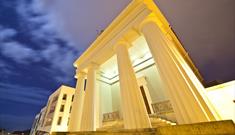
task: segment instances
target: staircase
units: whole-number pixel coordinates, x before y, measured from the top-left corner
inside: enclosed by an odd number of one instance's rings
[[[101,128],[97,129],[99,131],[113,130],[117,130],[124,129],[124,125],[123,120],[118,119],[118,120],[107,121],[103,122],[103,124]],[[176,123],[171,122],[167,120],[160,118],[155,115],[151,115],[150,117],[149,115],[152,126],[152,128],[162,127],[163,126],[167,126],[176,125]]]
[[[165,126],[169,126],[176,125],[176,123],[170,121],[160,118],[155,115],[152,115],[148,118],[150,118],[151,124],[153,128],[155,128]]]

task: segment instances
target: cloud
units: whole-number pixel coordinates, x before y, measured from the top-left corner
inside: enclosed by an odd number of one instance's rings
[[[84,0],[86,1],[79,0],[72,0],[68,1],[64,0],[41,0],[43,9],[49,13],[53,22],[55,26],[57,26],[59,32],[65,35],[70,39],[83,51],[91,45],[92,41],[94,41],[98,34],[97,30],[99,31],[105,29],[112,21],[122,10],[124,8],[132,1],[130,0],[117,0],[119,1],[111,0],[100,0],[96,1],[92,0]],[[116,5],[114,6],[104,6],[106,5]]]
[[[49,45],[45,48],[41,50],[34,50],[24,45],[17,42],[9,42],[2,44],[0,47],[0,53],[4,56],[11,59],[12,60],[17,63],[20,64],[28,65],[33,63],[45,61],[49,63],[49,67],[51,72],[60,71],[55,73],[53,77],[59,81],[63,81],[68,82],[68,81],[73,79],[74,69],[72,64],[75,60],[77,57],[77,51],[72,50],[72,49],[67,47],[63,47],[57,44],[51,44]],[[0,67],[3,69],[7,68],[7,66],[4,62],[0,62]]]
[[[17,31],[15,29],[9,28],[4,28],[4,27],[0,25],[0,43],[5,40],[7,40],[11,38],[17,34]]]
[[[40,61],[40,57],[37,56],[37,52],[29,48],[24,45],[20,44],[19,42],[13,41],[11,42],[2,43],[1,47],[0,45],[1,51],[1,53],[5,56],[10,58],[16,62],[22,64],[26,64],[30,62],[28,61],[32,62],[36,62]]]
[[[19,23],[20,27],[19,31],[27,34],[29,42],[18,41],[12,38],[18,33],[13,29],[11,29],[0,27],[5,30],[3,35],[0,30],[0,42],[1,44],[0,49],[0,53],[5,57],[10,59],[18,64],[30,65],[35,63],[44,62],[48,63],[48,67],[46,67],[57,81],[62,82],[68,82],[73,80],[73,76],[74,72],[73,63],[80,54],[80,48],[78,48],[74,42],[70,40],[66,34],[62,34],[57,31],[58,27],[55,23],[56,22],[53,17],[45,12],[42,7],[43,3],[39,0],[34,0],[30,2],[23,0],[18,0],[17,3],[16,11],[20,19]],[[3,64],[7,64],[3,62],[1,64],[1,68],[4,69]],[[4,73],[8,73],[5,67]],[[4,40],[1,40],[1,37],[4,37]]]
[[[50,61],[50,68],[54,70],[59,70],[61,74],[59,74],[55,75],[55,76],[58,81],[63,81],[61,80],[68,81],[73,79],[74,69],[72,64],[76,59],[78,55],[78,52],[68,47],[63,47],[56,45],[58,44],[53,44],[49,46],[46,49],[41,52],[41,57],[48,61]]]
[[[12,101],[20,103],[30,104],[37,105],[41,105],[45,104],[46,100],[50,94],[50,91],[41,88],[35,87],[31,87],[14,84],[2,83],[0,83],[0,99],[9,100],[7,101]]]

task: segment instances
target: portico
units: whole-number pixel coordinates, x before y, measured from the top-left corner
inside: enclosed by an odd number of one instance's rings
[[[174,115],[178,124],[182,124],[220,120],[220,118],[204,92],[204,88],[200,81],[200,75],[171,29],[169,24],[156,6],[152,0],[133,0],[113,22],[105,30],[91,45],[73,64],[77,69],[76,77],[78,81],[75,94],[73,106],[70,121],[70,131],[94,131],[102,126],[103,117],[105,113],[117,111],[119,116],[123,121],[125,129],[148,128],[152,127],[149,114],[153,113],[152,101],[161,98],[168,99],[173,109]],[[150,79],[153,75],[155,79]],[[154,88],[149,87],[154,85]]]

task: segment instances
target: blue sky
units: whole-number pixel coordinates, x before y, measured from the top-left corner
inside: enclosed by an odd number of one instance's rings
[[[1,105],[0,114],[0,128],[6,128],[12,130],[23,130],[31,127],[32,121],[36,113],[38,113],[45,104],[49,95],[62,84],[66,84],[72,86],[76,83],[73,77],[74,73],[74,69],[72,65],[73,61],[80,55],[79,47],[75,47],[75,44],[60,36],[54,27],[49,21],[48,16],[38,10],[37,9],[32,1],[20,0],[11,1],[7,0],[1,0],[0,5],[0,107]]]
[[[98,31],[104,29],[122,10],[132,0],[101,0],[97,1],[91,0],[54,0],[1,0],[0,3],[0,107],[0,128],[5,128],[9,130],[21,130],[30,128],[33,120],[35,116],[46,103],[48,96],[62,84],[75,86],[74,71],[72,64],[97,36]],[[170,0],[155,0],[159,7],[166,17],[182,43],[203,76],[206,82],[217,80],[229,81],[235,79],[235,57],[234,53],[235,47],[235,26],[234,7],[235,3],[233,0],[219,1],[209,0],[205,1],[185,0],[174,1]]]

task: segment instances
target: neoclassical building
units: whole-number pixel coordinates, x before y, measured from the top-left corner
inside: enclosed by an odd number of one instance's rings
[[[207,89],[202,85],[202,77],[177,38],[168,22],[152,0],[133,0],[102,33],[90,46],[75,62],[77,83],[70,118],[68,131],[95,131],[101,129],[110,121],[118,121],[123,124],[122,128],[126,129],[149,128],[153,127],[151,117],[155,115],[160,118],[179,124],[185,124],[223,120],[224,116],[218,109],[218,105],[215,100],[209,98],[217,99],[215,95],[208,96],[208,93],[214,88]],[[232,96],[229,94],[226,101],[227,109],[224,105],[225,111],[231,111],[226,114],[227,119],[234,119],[233,112],[235,112],[234,104],[232,100]],[[234,93],[235,83],[230,81],[228,84],[213,89],[224,89],[223,93]]]

